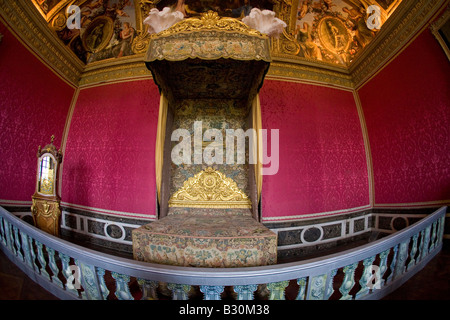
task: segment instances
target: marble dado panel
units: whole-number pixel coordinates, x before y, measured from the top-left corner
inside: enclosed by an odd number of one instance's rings
[[[103,216],[87,212],[79,212],[68,211],[69,209],[64,209],[62,215],[61,228],[67,231],[66,233],[74,232],[87,235],[90,235],[96,238],[119,243],[127,243],[131,241],[131,231],[147,221],[143,220],[138,222],[133,219],[119,218],[108,216]]]
[[[304,255],[317,254],[317,251],[325,250],[356,240],[369,239],[373,228],[373,218],[370,209],[364,211],[327,218],[309,219],[304,221],[276,223],[270,223],[264,224],[278,235],[278,254],[281,259],[288,259]]]

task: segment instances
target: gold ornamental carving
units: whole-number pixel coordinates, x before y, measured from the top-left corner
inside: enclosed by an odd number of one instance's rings
[[[35,226],[36,226],[43,231],[56,236],[60,236],[60,221],[61,217],[60,200],[44,200],[33,197],[31,210]]]
[[[251,201],[245,193],[239,189],[235,181],[227,177],[221,172],[209,167],[185,181],[182,188],[173,194],[169,201],[169,207],[213,208],[251,208]]]
[[[217,12],[209,11],[198,17],[194,17],[183,20],[154,36],[160,37],[167,36],[184,32],[192,32],[210,30],[214,29],[217,30],[231,32],[237,32],[252,36],[255,36],[263,38],[268,38],[267,36],[256,30],[249,27],[245,24],[237,19],[224,17],[220,17]]]

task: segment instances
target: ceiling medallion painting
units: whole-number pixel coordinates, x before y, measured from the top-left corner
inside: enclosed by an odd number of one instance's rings
[[[114,58],[118,58],[135,54],[132,45],[141,29],[140,19],[141,15],[133,0],[63,0],[56,4],[54,3],[59,1],[33,0],[41,13],[47,12],[44,16],[48,23],[50,28],[55,32],[58,37],[82,62],[87,63]],[[80,21],[80,29],[76,28],[70,29],[67,24],[74,12],[69,12],[70,5],[79,7]],[[43,11],[42,8],[47,8],[51,11]]]
[[[379,28],[367,28],[371,13],[367,13],[370,6],[377,6],[382,26],[403,0],[233,0],[86,0],[32,0],[32,2],[61,41],[85,64],[146,53],[151,37],[147,26],[143,22],[153,7],[161,10],[165,7],[182,12],[186,19],[210,10],[217,11],[218,15],[243,19],[254,8],[273,10],[278,18],[286,22],[287,26],[280,38],[273,41],[271,50],[274,57],[279,56],[297,60],[317,61],[344,67],[348,67],[359,53],[370,43],[379,31]],[[79,6],[81,29],[69,29],[66,24],[70,17],[68,10],[71,5]]]
[[[357,54],[363,50],[374,38],[388,18],[402,1],[400,0],[299,0],[293,2],[291,7],[282,4],[280,14],[286,16],[285,21],[289,18],[289,26],[280,42],[279,53],[294,55],[305,59],[319,61],[344,66],[349,66]],[[375,13],[380,24],[374,28],[368,21],[375,19]],[[378,12],[369,10],[369,6],[376,6]]]

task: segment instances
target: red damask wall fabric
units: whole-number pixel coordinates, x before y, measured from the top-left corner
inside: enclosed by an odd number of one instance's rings
[[[268,129],[270,146],[271,129],[279,129],[279,169],[277,175],[264,176],[262,195],[263,221],[292,220],[304,218],[314,214],[330,215],[370,207],[368,173],[360,120],[352,92],[323,86],[271,80],[266,80],[260,94],[263,128]],[[425,30],[411,45],[358,91],[368,130],[373,165],[376,205],[413,203],[417,204],[450,199],[450,109],[450,65],[441,48],[429,31]],[[141,80],[81,89],[73,113],[64,158],[61,200],[67,204],[130,214],[152,216],[156,214],[156,202],[154,157],[160,93],[152,80]],[[55,144],[59,147],[74,90],[27,50],[4,26],[0,24],[4,37],[0,47],[0,129],[0,160],[0,200],[30,201],[35,188],[36,154],[38,145],[46,145],[53,133],[56,137]]]
[[[0,199],[31,202],[31,197],[35,190],[37,163],[36,155],[39,145],[44,146],[49,143],[51,135],[55,135],[55,145],[59,148],[61,143],[67,114],[75,90],[58,77],[39,60],[12,35],[4,25],[0,23],[0,31],[4,36],[0,46],[0,139],[1,143],[0,152]]]
[[[93,208],[149,215],[155,215],[155,147],[159,105],[159,91],[152,80],[143,80],[95,87],[81,90],[74,110],[67,142],[63,172],[62,201],[69,203]]]
[[[450,65],[443,51],[430,31],[427,29],[392,62],[358,91],[363,108],[371,147],[374,175],[375,205],[417,203],[450,199]]]
[[[270,134],[270,129],[279,129],[280,162],[278,174],[263,177],[262,204],[263,220],[269,218],[289,219],[317,213],[332,214],[333,211],[346,210],[369,205],[369,192],[367,166],[361,126],[352,92],[312,85],[266,80],[260,95],[263,128],[268,129]]]

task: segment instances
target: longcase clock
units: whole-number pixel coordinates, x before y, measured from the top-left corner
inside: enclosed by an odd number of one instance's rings
[[[61,150],[57,150],[53,144],[54,136],[52,136],[50,144],[46,145],[42,150],[39,145],[37,156],[37,166],[36,187],[35,192],[32,197],[32,205],[31,209],[34,223],[36,227],[55,236],[59,236],[60,232],[60,222],[61,216],[60,201],[60,197],[58,194],[58,173],[59,167],[62,161],[62,155]]]

